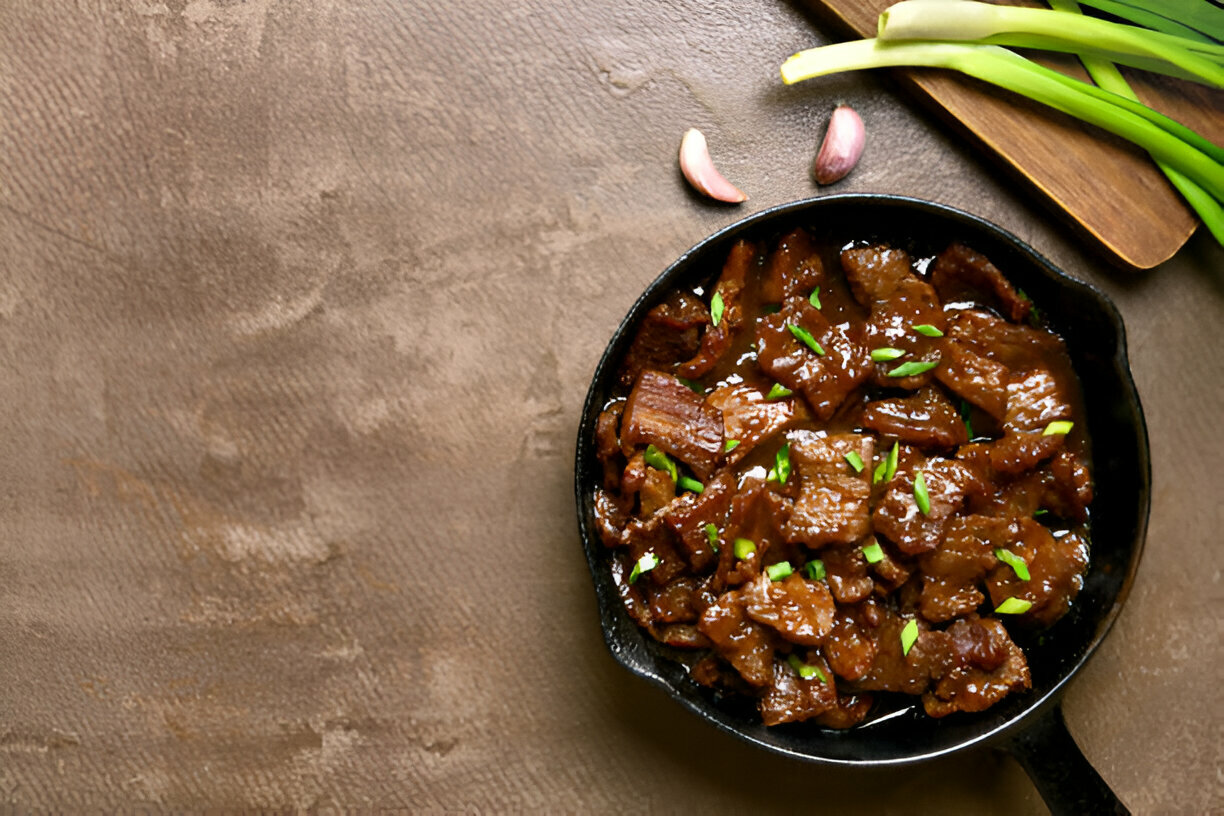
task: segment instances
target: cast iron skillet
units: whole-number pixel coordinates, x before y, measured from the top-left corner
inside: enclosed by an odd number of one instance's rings
[[[1145,536],[1149,506],[1150,476],[1147,435],[1139,399],[1128,369],[1123,323],[1115,308],[1100,291],[1065,275],[1019,239],[982,219],[939,204],[891,195],[835,195],[795,202],[754,214],[712,235],[684,254],[649,286],[620,325],[600,361],[586,399],[577,443],[576,492],[580,529],[597,596],[605,640],[614,657],[630,671],[662,687],[683,706],[714,725],[750,743],[787,756],[829,765],[883,766],[913,763],[984,744],[1007,749],[1025,768],[1053,813],[1128,812],[1076,747],[1063,722],[1059,701],[1065,685],[1096,649],[1114,621],[1134,579]],[[614,388],[618,365],[646,312],[676,286],[689,287],[714,281],[732,244],[742,237],[768,241],[799,225],[842,242],[860,238],[884,240],[922,254],[934,254],[956,239],[984,254],[1033,299],[1065,341],[1083,387],[1093,455],[1092,553],[1085,585],[1069,613],[1041,636],[1015,636],[1027,654],[1034,684],[1030,692],[1010,695],[984,713],[952,715],[938,720],[925,716],[920,705],[895,710],[845,732],[800,723],[766,729],[753,705],[728,702],[690,680],[679,652],[654,641],[630,621],[611,578],[608,552],[600,542],[594,521],[593,494],[602,472],[594,451],[595,422]]]

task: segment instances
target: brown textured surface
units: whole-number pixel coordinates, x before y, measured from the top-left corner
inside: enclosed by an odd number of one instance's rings
[[[828,110],[842,99],[861,111],[870,137],[863,163],[838,189],[914,193],[966,208],[1002,224],[1116,299],[1130,327],[1134,371],[1149,414],[1155,481],[1151,536],[1135,590],[1110,640],[1069,691],[1066,718],[1087,755],[1137,813],[1204,813],[1224,802],[1220,674],[1221,384],[1222,253],[1200,234],[1172,261],[1144,277],[1122,277],[1083,252],[1042,210],[871,76],[841,77],[786,90],[775,77],[780,60],[823,36],[797,8],[775,2],[507,3],[10,3],[0,15],[0,386],[0,810],[399,807],[420,811],[786,812],[807,795],[842,813],[1042,813],[1035,791],[1012,760],[982,751],[909,769],[873,773],[822,770],[760,753],[715,732],[615,665],[602,644],[571,505],[572,440],[587,382],[607,338],[639,290],[687,246],[743,213],[813,193],[807,170]],[[673,165],[681,132],[703,127],[725,174],[754,198],[740,210],[709,206],[688,194]]]

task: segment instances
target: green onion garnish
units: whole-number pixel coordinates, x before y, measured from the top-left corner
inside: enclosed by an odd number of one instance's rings
[[[829,682],[824,674],[818,667],[809,665],[802,662],[795,654],[790,654],[787,659],[788,664],[804,679],[809,679],[816,676],[821,682],[825,683]]]
[[[720,292],[716,291],[711,300],[711,317],[712,323],[716,326],[720,324],[724,315],[725,307],[723,299]]]
[[[864,463],[860,455],[855,450],[843,455],[846,460],[857,473],[861,473],[864,467]]]
[[[974,433],[970,419],[972,407],[966,400],[961,400],[960,411],[961,416],[967,432],[968,438],[973,439]]]
[[[871,350],[870,355],[872,360],[878,362],[886,362],[900,358],[906,354],[904,350],[888,347],[882,347]]]
[[[804,569],[810,579],[815,581],[824,580],[827,574],[822,560],[818,559],[812,559],[805,564]]]
[[[810,349],[818,355],[823,356],[825,353],[823,349],[811,334],[803,328],[795,324],[787,323],[786,327],[794,337],[802,342]]]
[[[671,477],[673,481],[678,481],[679,477],[675,463],[664,453],[651,444],[649,445],[644,453],[645,462],[649,465],[659,470],[667,472]]]
[[[817,309],[821,309],[822,307],[819,296],[820,286],[816,286],[809,299],[810,304]]]
[[[1011,567],[1017,576],[1024,581],[1029,581],[1031,577],[1027,563],[1021,558],[1007,549],[999,548],[995,548],[994,553],[999,560]]]
[[[910,361],[903,363],[896,368],[889,372],[887,376],[896,378],[914,376],[924,373],[934,368],[939,364],[939,360],[932,361]]]
[[[873,473],[872,483],[877,484],[882,480],[887,469],[887,458],[885,458],[877,465]]]
[[[936,327],[930,324],[918,324],[911,327],[917,332],[925,336],[935,338],[942,337],[944,333]]]
[[[691,477],[685,476],[681,476],[677,483],[681,489],[690,491],[697,494],[701,494],[704,488],[701,482]]]
[[[901,632],[900,637],[903,652],[903,656],[907,656],[918,637],[919,631],[916,619],[912,618],[905,624]]]
[[[1047,425],[1041,436],[1064,435],[1070,432],[1074,423],[1071,421],[1053,421]]]
[[[659,564],[659,560],[652,551],[648,551],[638,560],[631,572],[629,579],[630,584],[635,583],[642,573],[651,571]]]
[[[871,564],[878,563],[884,559],[884,554],[881,545],[873,539],[871,543],[862,547],[862,551],[868,563]]]
[[[775,458],[775,470],[779,483],[785,484],[791,472],[791,464],[789,456],[789,443],[785,443],[778,451]]]
[[[712,522],[705,524],[705,530],[708,542],[715,553],[719,553],[719,534],[717,526]]]
[[[788,561],[782,561],[766,567],[765,571],[770,580],[776,582],[793,574],[793,569]]]
[[[887,458],[887,469],[884,475],[884,481],[891,481],[895,476],[898,464],[899,456],[899,441],[896,441]]]
[[[745,559],[750,555],[756,552],[756,547],[754,542],[745,538],[738,538],[734,540],[733,551],[736,558],[741,560]]]
[[[1045,515],[1049,512],[1047,509],[1039,509],[1033,512],[1033,517],[1036,518]]]
[[[738,446],[740,444],[740,440],[732,439],[726,439],[724,446],[724,453],[728,453]]]
[[[767,395],[767,400],[773,400],[786,397],[792,395],[793,391],[777,383],[775,383],[771,388]]]
[[[1032,606],[1033,602],[1013,597],[1009,597],[996,607],[995,612],[1001,614],[1022,614],[1028,611]]]
[[[699,394],[704,394],[705,390],[701,384],[693,380],[681,377],[678,377],[679,381],[687,387]]]
[[[913,488],[913,494],[918,507],[924,515],[930,515],[930,499],[922,472],[918,471],[915,476]]]

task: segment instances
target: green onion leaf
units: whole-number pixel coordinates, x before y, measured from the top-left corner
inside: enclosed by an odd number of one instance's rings
[[[776,582],[793,574],[793,568],[788,561],[782,561],[766,567],[765,571],[770,580]]]
[[[711,319],[714,326],[721,324],[725,309],[724,302],[720,292],[716,291],[711,300]]]
[[[734,540],[733,551],[736,558],[741,560],[745,559],[750,555],[756,552],[756,546],[754,542],[749,539],[743,538],[738,538]]]
[[[910,361],[906,362],[889,372],[887,376],[896,378],[914,376],[924,373],[934,368],[939,364],[939,360],[932,361]]]
[[[881,460],[874,470],[872,481],[873,485],[878,483],[882,480],[887,469],[887,458]]]
[[[916,619],[912,618],[905,624],[902,630],[900,636],[901,643],[904,656],[908,656],[908,654],[918,637],[919,631]]]
[[[899,454],[899,441],[896,441],[887,458],[887,469],[884,476],[884,481],[888,482],[894,478],[898,466]]]
[[[793,391],[777,383],[775,383],[771,388],[766,397],[768,400],[772,400],[787,397],[793,394]]]
[[[918,507],[924,515],[930,515],[930,499],[922,472],[918,471],[915,476],[913,488],[913,494]]]
[[[886,362],[900,358],[906,354],[904,350],[888,347],[882,347],[871,350],[870,355],[872,360],[878,362]]]
[[[996,607],[995,612],[1001,614],[1022,614],[1028,611],[1032,606],[1033,602],[1013,597],[1009,597]]]
[[[1017,576],[1024,581],[1029,581],[1031,577],[1027,563],[1021,558],[1007,549],[997,548],[994,551],[995,556],[1002,562],[1011,567]]]
[[[652,551],[648,551],[640,558],[632,570],[629,579],[630,584],[635,583],[642,573],[651,571],[659,565],[659,560]]]
[[[651,444],[647,448],[644,454],[645,463],[659,470],[667,472],[675,483],[679,481],[677,468],[674,462],[664,453]]]
[[[795,338],[799,340],[819,356],[823,356],[825,353],[823,349],[811,334],[803,328],[795,324],[787,323],[786,327]]]
[[[827,574],[823,561],[819,559],[812,559],[805,564],[804,569],[807,575],[810,579],[815,581],[824,580]]]
[[[819,310],[822,306],[819,296],[820,286],[816,286],[809,299],[810,304],[815,308]]]
[[[943,337],[944,333],[940,329],[930,324],[920,324],[912,326],[913,330],[925,336],[933,338]]]
[[[860,455],[855,450],[843,455],[846,460],[857,473],[861,473],[864,467],[864,463]]]
[[[884,559],[884,554],[881,545],[873,539],[871,543],[862,547],[862,551],[868,563],[873,564],[880,562]]]
[[[1046,509],[1038,509],[1033,513],[1033,517],[1036,518],[1046,515],[1049,511]]]
[[[685,476],[681,476],[677,483],[681,489],[690,491],[697,494],[701,494],[704,488],[701,482],[691,477]]]
[[[705,524],[705,530],[708,542],[715,553],[719,553],[719,534],[717,526],[712,522]]]
[[[687,387],[699,394],[705,394],[705,388],[699,383],[693,380],[681,377],[678,377],[679,381]]]
[[[740,440],[731,439],[727,439],[724,445],[724,453],[728,453],[734,449],[740,444]]]
[[[785,443],[778,451],[775,458],[776,465],[775,470],[779,483],[785,484],[791,472],[791,464],[789,454],[789,443]]]
[[[1042,436],[1060,435],[1064,435],[1070,432],[1074,423],[1071,421],[1053,421],[1048,424],[1042,433]]]
[[[801,678],[808,679],[815,677],[824,683],[828,682],[827,678],[824,674],[818,667],[805,664],[794,654],[790,654],[787,659],[788,664],[798,673]]]
[[[974,437],[974,431],[970,419],[972,407],[966,400],[961,400],[960,411],[961,416],[967,432],[968,438],[972,440]]]

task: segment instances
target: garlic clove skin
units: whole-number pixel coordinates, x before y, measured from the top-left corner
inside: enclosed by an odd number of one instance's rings
[[[701,193],[716,200],[728,203],[741,203],[749,197],[731,184],[715,167],[710,156],[706,139],[700,130],[692,128],[685,132],[680,145],[679,162],[682,173],[688,182]]]
[[[832,184],[846,176],[858,163],[865,145],[865,129],[862,121],[857,112],[847,105],[840,105],[834,111],[830,119],[829,126],[813,166],[813,174],[817,182],[822,185]]]

